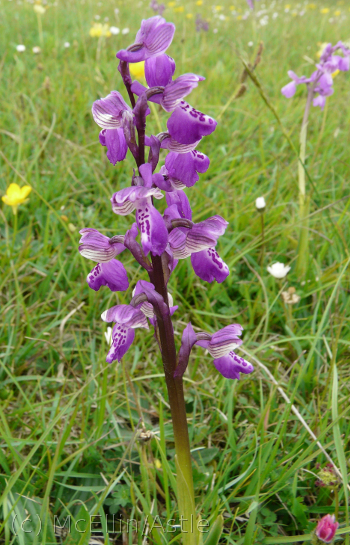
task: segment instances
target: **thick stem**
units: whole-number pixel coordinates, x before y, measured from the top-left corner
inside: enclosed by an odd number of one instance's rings
[[[174,373],[176,366],[176,352],[173,327],[170,314],[162,319],[158,319],[159,336],[166,382],[168,393],[173,425],[177,465],[181,472],[177,477],[179,511],[184,520],[190,521],[184,522],[183,529],[189,533],[184,533],[184,542],[194,544],[196,543],[196,537],[195,530],[191,531],[192,525],[196,525],[196,522],[191,456],[185,404],[182,378],[174,378]],[[152,256],[153,272],[153,281],[157,292],[162,295],[164,300],[168,305],[168,296],[163,271],[162,261],[160,256]]]

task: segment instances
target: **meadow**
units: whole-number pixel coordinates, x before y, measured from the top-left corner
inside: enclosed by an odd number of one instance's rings
[[[318,0],[308,2],[260,0],[252,14],[244,0],[166,1],[163,16],[176,24],[177,32],[168,53],[176,59],[176,76],[191,71],[207,79],[192,92],[191,103],[219,121],[215,133],[201,142],[200,149],[210,157],[210,168],[190,191],[195,222],[219,213],[230,223],[217,248],[232,272],[223,284],[201,282],[194,274],[188,259],[180,262],[169,287],[178,310],[174,317],[176,340],[189,320],[197,328],[213,332],[235,321],[244,326],[242,355],[255,366],[254,372],[238,381],[224,379],[215,369],[210,356],[194,349],[185,377],[185,395],[192,452],[197,511],[210,524],[219,513],[225,518],[221,544],[241,545],[310,542],[317,522],[323,515],[334,514],[340,524],[336,541],[349,544],[350,333],[349,328],[350,251],[349,132],[350,74],[342,71],[334,79],[334,94],[328,98],[324,109],[311,107],[306,151],[307,189],[310,200],[308,235],[310,254],[304,276],[296,272],[300,223],[298,212],[298,159],[299,135],[307,92],[301,85],[292,99],[284,98],[280,89],[290,81],[287,71],[310,75],[323,42],[350,41],[350,7],[346,1]],[[79,229],[91,226],[110,236],[127,231],[131,218],[112,215],[108,201],[114,192],[130,184],[132,157],[112,167],[98,141],[99,130],[91,115],[92,103],[115,89],[126,95],[117,70],[116,51],[132,43],[141,20],[155,14],[147,1],[49,1],[42,13],[35,11],[33,2],[1,0],[0,39],[0,195],[5,195],[10,182],[33,187],[16,215],[4,202],[0,206],[1,334],[0,373],[0,544],[132,544],[180,542],[178,527],[163,533],[158,523],[176,518],[174,445],[162,363],[152,332],[136,331],[136,340],[121,364],[106,364],[107,345],[100,313],[114,304],[128,302],[141,270],[127,253],[122,257],[131,284],[128,292],[90,291],[85,281],[91,264],[78,253]],[[245,83],[246,91],[237,98],[244,62],[253,64],[262,42],[261,60]],[[156,135],[165,125],[166,113],[154,107],[149,123]],[[287,276],[278,281],[266,269],[276,261],[292,267]],[[97,23],[118,28],[110,36],[90,36]],[[72,529],[55,538],[54,529],[69,517]],[[262,214],[256,210],[255,200],[265,197],[264,234],[262,238]],[[143,529],[147,521],[154,526],[141,533],[126,526],[129,519]],[[195,31],[197,14],[209,24],[208,30]],[[75,525],[93,515],[92,525]],[[118,523],[111,529],[112,515]]]

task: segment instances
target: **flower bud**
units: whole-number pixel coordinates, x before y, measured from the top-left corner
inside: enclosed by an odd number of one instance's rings
[[[315,530],[315,534],[319,540],[323,543],[330,543],[332,542],[339,524],[335,519],[335,515],[330,515],[326,515],[319,521]]]
[[[263,212],[265,210],[266,204],[264,197],[258,197],[255,202],[256,209],[260,212]]]

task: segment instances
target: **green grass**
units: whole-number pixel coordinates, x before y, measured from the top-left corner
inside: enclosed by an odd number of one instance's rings
[[[227,20],[216,19],[207,0],[201,6],[180,0],[184,13],[167,7],[164,16],[177,24],[177,32],[169,53],[177,62],[177,74],[194,71],[207,77],[189,99],[192,105],[221,120],[216,131],[199,146],[211,159],[210,169],[189,192],[195,222],[218,213],[231,223],[219,243],[219,252],[232,270],[225,284],[207,284],[196,278],[187,259],[179,264],[169,286],[179,308],[173,319],[177,341],[187,321],[210,332],[236,321],[244,326],[244,349],[256,371],[238,382],[222,379],[202,350],[194,348],[185,378],[186,396],[198,512],[212,523],[220,513],[225,518],[221,544],[290,543],[308,540],[318,518],[336,510],[336,493],[316,486],[317,464],[327,464],[326,452],[340,471],[338,517],[344,542],[349,544],[348,475],[350,416],[349,247],[349,74],[339,74],[334,81],[335,92],[324,111],[311,110],[307,148],[308,188],[311,199],[309,226],[310,260],[306,278],[301,282],[294,273],[299,229],[296,149],[306,95],[301,86],[293,99],[287,100],[280,93],[289,69],[307,75],[321,42],[349,39],[350,12],[346,3],[328,1],[300,15],[301,7],[289,0],[268,8],[269,24],[242,18],[246,3],[235,0],[236,16],[230,12],[231,2],[220,2]],[[53,520],[72,516],[72,530],[64,543],[88,543],[88,536],[73,528],[85,513],[137,520],[142,527],[146,522],[176,518],[174,443],[161,361],[152,333],[139,331],[122,365],[108,365],[101,312],[113,304],[129,302],[135,282],[144,275],[128,254],[121,254],[131,283],[127,293],[92,292],[84,281],[91,265],[78,254],[79,229],[91,226],[109,235],[124,233],[132,219],[114,216],[108,201],[113,192],[129,184],[133,165],[130,155],[124,163],[112,168],[98,142],[98,129],[90,115],[93,101],[115,89],[123,92],[114,52],[131,43],[141,18],[153,15],[146,0],[128,8],[128,3],[57,2],[42,18],[43,33],[42,54],[34,56],[32,47],[40,44],[36,16],[30,3],[1,0],[0,190],[3,195],[11,182],[34,187],[28,202],[19,208],[17,228],[10,207],[1,206],[0,269],[1,273],[0,434],[0,503],[2,507],[1,544],[54,544]],[[255,72],[265,95],[281,121],[280,125],[251,80],[244,96],[228,104],[239,83],[243,59],[253,58],[260,39],[264,44],[262,61]],[[99,41],[88,36],[90,25],[97,14],[119,28],[130,27],[130,34]],[[105,543],[143,544],[142,531],[108,534],[104,527]],[[276,260],[293,265],[288,277],[279,284],[265,269]],[[261,264],[261,226],[254,199],[263,195],[266,199],[264,260]],[[279,293],[293,285],[301,301],[286,310]],[[189,14],[200,13],[210,21],[210,32],[197,34]],[[149,537],[151,543],[178,541],[179,535],[154,531]],[[140,418],[153,435],[150,441],[139,440]],[[12,532],[29,513],[31,520],[25,527],[33,533]],[[156,120],[150,115],[150,130],[158,132]],[[24,54],[15,52],[18,43],[27,45]],[[166,122],[165,112],[158,112],[162,128]],[[42,527],[40,535],[34,531],[40,516]],[[329,14],[320,13],[320,7],[329,7]]]

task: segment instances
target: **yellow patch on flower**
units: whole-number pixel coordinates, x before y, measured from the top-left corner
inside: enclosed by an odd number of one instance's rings
[[[111,33],[107,24],[95,23],[93,23],[93,25],[90,29],[88,34],[92,37],[102,37],[100,36],[106,37],[110,37]]]
[[[321,14],[328,14],[330,10],[329,8],[322,8],[320,11]]]
[[[32,189],[31,187],[27,185],[22,187],[15,183],[11,183],[8,188],[5,195],[2,197],[2,201],[6,204],[12,207],[14,215],[17,213],[17,209],[20,204],[27,202],[27,198]]]
[[[134,63],[130,63],[129,66],[130,74],[136,78],[139,79],[144,79],[145,77],[145,71],[144,69],[145,61],[141,61],[141,62]]]
[[[215,10],[217,11],[221,11],[223,8],[224,7],[220,5],[216,5],[218,6],[215,6]]]
[[[34,10],[37,14],[42,15],[46,12],[46,8],[39,3],[35,3],[33,7]]]
[[[196,3],[197,6],[201,6],[203,4],[203,0],[197,0]]]
[[[189,19],[193,18],[193,14],[192,13],[188,13],[187,15],[186,13],[186,17]]]
[[[174,1],[172,1],[168,3],[168,7],[174,7],[176,4],[176,2]]]
[[[242,15],[238,15],[237,18],[237,20],[242,20],[243,16],[242,18]]]
[[[317,53],[317,57],[320,58],[325,48],[328,44],[327,42],[322,42],[324,43],[318,43],[317,45],[321,46],[320,47],[320,48]]]
[[[286,6],[285,4],[285,9],[290,9],[291,7],[290,3],[289,5],[288,3]]]
[[[184,11],[184,7],[182,6],[178,6],[180,7],[177,7],[173,10],[178,13],[182,13]]]
[[[337,16],[341,15],[341,11],[340,10],[336,10],[334,14],[336,16]]]
[[[336,69],[338,70],[336,70],[331,74],[333,79],[339,74],[340,70]]]

